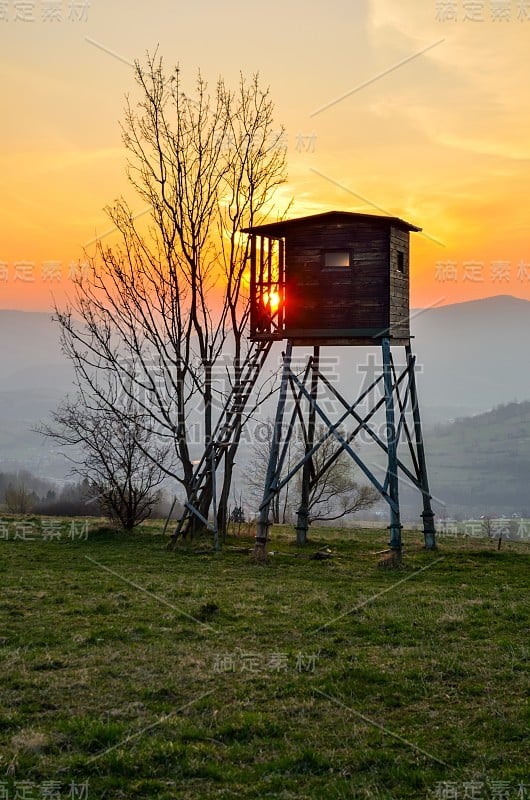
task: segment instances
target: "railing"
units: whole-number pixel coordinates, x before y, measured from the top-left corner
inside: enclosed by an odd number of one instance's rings
[[[250,284],[251,298],[250,329],[250,339],[283,339],[285,303],[285,249],[284,240],[270,237],[252,235],[251,244],[251,280]]]

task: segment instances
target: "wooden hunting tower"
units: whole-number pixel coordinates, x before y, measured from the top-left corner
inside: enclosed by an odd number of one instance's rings
[[[244,229],[251,237],[251,340],[288,339],[294,344],[371,345],[388,337],[393,344],[407,344],[409,339],[409,234],[422,230],[398,218],[346,212],[332,211],[325,213]]]
[[[270,456],[256,535],[256,555],[265,555],[270,523],[269,511],[272,500],[298,471],[302,470],[300,506],[298,510],[297,541],[304,544],[310,520],[311,494],[325,473],[342,453],[346,451],[387,503],[390,511],[390,551],[399,557],[402,549],[398,483],[398,472],[422,493],[423,503],[423,525],[426,548],[435,548],[435,534],[415,380],[415,359],[411,352],[409,321],[409,236],[421,229],[398,218],[357,213],[332,211],[325,213],[243,229],[250,238],[251,287],[249,349],[193,477],[191,491],[172,541],[192,530],[197,522],[213,531],[216,547],[228,520],[217,512],[216,474],[231,453],[237,453],[244,409],[274,342],[287,339]],[[380,346],[382,353],[381,371],[373,375],[356,399],[344,398],[322,370],[319,362],[321,346]],[[385,474],[379,477],[354,447],[356,435],[368,436],[384,452]],[[284,475],[289,444],[296,425],[303,427],[304,456]],[[291,368],[292,348],[298,345],[314,347],[303,375]],[[335,451],[316,469],[314,454],[331,437]],[[319,387],[323,388],[340,412],[334,421],[328,412],[328,406],[319,402]],[[399,346],[405,347],[405,368],[399,373],[391,352]],[[408,445],[409,463],[398,457],[398,443],[405,438]],[[289,392],[294,401],[288,426],[283,425]],[[324,428],[325,434],[316,442],[316,434]],[[374,404],[366,411],[367,398]],[[207,514],[213,509],[213,524]],[[378,413],[385,416],[377,425]]]
[[[271,501],[298,470],[302,469],[301,498],[296,529],[298,543],[305,543],[308,528],[311,491],[342,452],[346,451],[390,506],[390,549],[398,558],[402,550],[398,484],[399,471],[420,490],[423,498],[423,523],[426,548],[435,548],[434,516],[432,512],[415,381],[415,360],[410,348],[409,305],[409,233],[422,230],[397,217],[335,211],[329,212],[243,229],[250,237],[251,294],[250,339],[262,345],[287,338],[273,439],[256,536],[256,554],[265,554],[270,523],[269,512]],[[382,349],[382,371],[369,388],[352,402],[343,398],[319,368],[320,346],[354,346],[379,345]],[[355,450],[354,437],[361,432],[368,435],[386,454],[386,475],[381,481]],[[315,442],[317,416],[338,448],[317,474],[312,458],[323,441]],[[283,474],[289,442],[296,424],[302,424],[305,454],[285,478]],[[291,369],[292,347],[313,345],[313,356],[309,359],[303,379]],[[334,423],[317,399],[319,383],[340,402],[343,413]],[[392,347],[405,345],[406,366],[400,376],[393,361]],[[382,394],[367,413],[359,415],[359,406],[376,387]],[[412,468],[397,456],[400,438],[408,441]],[[369,424],[381,407],[385,409],[385,433]],[[294,408],[284,436],[284,418],[288,392],[294,400]],[[346,418],[354,426],[346,433],[342,432]],[[413,422],[407,421],[407,412],[412,410]],[[309,408],[306,419],[303,404]]]

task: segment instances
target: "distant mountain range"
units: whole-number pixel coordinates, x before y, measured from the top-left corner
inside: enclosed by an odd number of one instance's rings
[[[496,296],[490,298],[411,312],[411,330],[414,336],[413,348],[423,372],[418,378],[422,405],[440,419],[477,413],[488,410],[501,403],[530,399],[530,302],[509,296]]]
[[[423,418],[427,426],[488,411],[500,404],[530,399],[530,302],[509,296],[498,296],[442,307],[412,311],[411,316],[413,346],[419,369],[418,381]],[[49,314],[6,310],[0,310],[0,373],[2,377],[0,389],[0,467],[17,463],[41,474],[58,474],[65,469],[65,462],[51,451],[48,444],[30,430],[37,422],[44,419],[66,393],[72,390],[72,368],[60,348],[58,327]],[[359,350],[343,348],[337,354],[337,370],[347,376],[359,371],[358,366],[367,356]],[[271,367],[277,366],[274,358]]]

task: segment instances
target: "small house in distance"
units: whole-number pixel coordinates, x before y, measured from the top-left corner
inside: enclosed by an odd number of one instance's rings
[[[408,344],[410,335],[409,324],[409,240],[411,231],[417,232],[422,229],[395,217],[336,211],[313,215],[243,229],[251,238],[251,301],[250,336],[251,340],[288,339],[294,344],[372,345],[387,337],[394,344]]]

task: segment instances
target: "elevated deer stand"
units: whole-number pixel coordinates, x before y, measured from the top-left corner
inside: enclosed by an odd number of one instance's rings
[[[398,218],[343,212],[332,212],[244,229],[251,237],[251,340],[258,343],[287,340],[269,461],[255,539],[255,559],[265,560],[270,524],[269,512],[272,499],[302,469],[302,489],[296,529],[299,544],[306,542],[308,526],[308,505],[311,488],[345,451],[389,505],[390,556],[397,563],[402,551],[398,476],[400,472],[422,493],[425,548],[435,549],[434,515],[432,511],[415,378],[415,359],[411,351],[409,321],[409,234],[420,229]],[[382,370],[353,402],[342,396],[320,369],[320,347],[362,347],[379,345],[382,356]],[[386,475],[381,482],[353,447],[354,438],[362,431],[386,453]],[[302,429],[305,445],[304,456],[282,477],[290,442],[297,423]],[[293,346],[313,347],[302,378],[292,370]],[[336,449],[316,474],[312,457],[328,437],[335,439]],[[342,412],[332,420],[318,399],[320,384],[335,398]],[[384,437],[370,426],[370,421],[384,405],[386,425]],[[405,368],[399,372],[394,365],[393,352],[397,347],[405,347]],[[399,441],[407,442],[412,469],[398,456]],[[360,414],[359,407],[379,387],[382,395]],[[323,438],[315,442],[316,419],[326,428]],[[288,399],[293,405],[288,423],[285,419]],[[346,435],[342,430],[346,421],[354,426]],[[407,411],[412,413],[412,426],[407,420]]]

